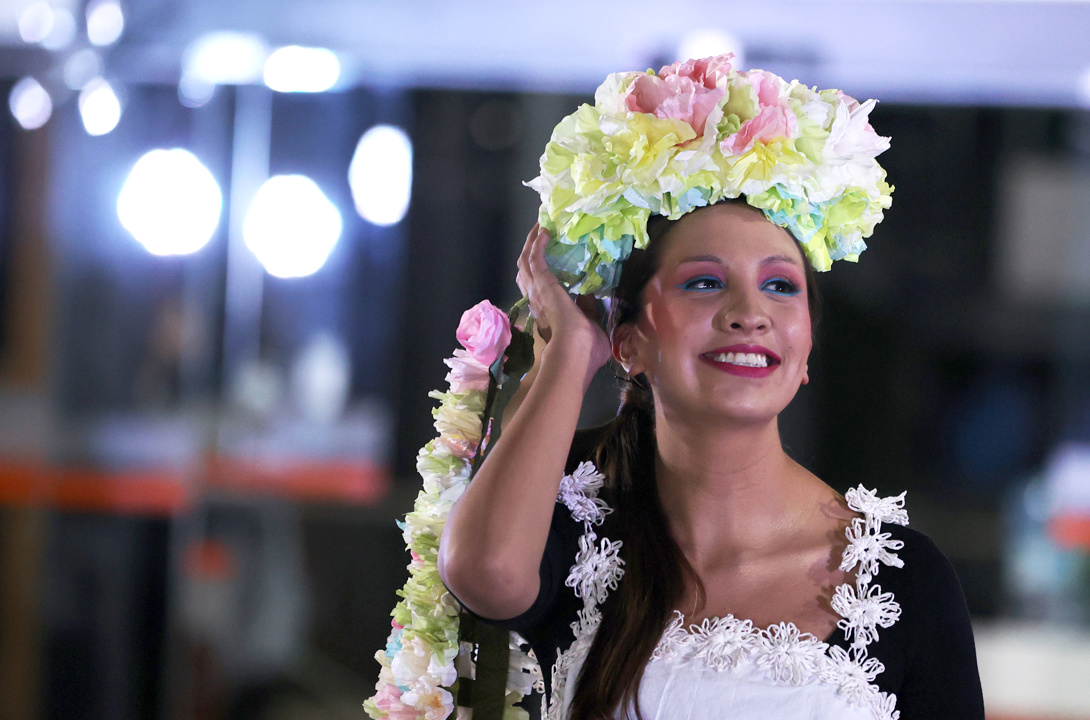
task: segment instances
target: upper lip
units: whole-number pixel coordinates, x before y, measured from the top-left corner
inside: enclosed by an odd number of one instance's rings
[[[765,347],[757,345],[745,344],[737,344],[729,346],[718,348],[703,353],[703,355],[708,356],[730,353],[747,353],[762,354],[766,356],[770,364],[781,362],[780,357]]]

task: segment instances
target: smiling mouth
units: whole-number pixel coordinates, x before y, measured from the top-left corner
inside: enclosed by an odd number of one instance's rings
[[[769,366],[770,362],[769,357],[762,353],[738,353],[729,352],[725,353],[709,353],[704,356],[716,363],[722,363],[744,367],[763,368]]]

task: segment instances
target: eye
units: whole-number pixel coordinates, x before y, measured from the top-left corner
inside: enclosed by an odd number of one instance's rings
[[[723,282],[717,277],[706,275],[692,278],[686,281],[679,286],[681,289],[688,290],[706,291],[719,289],[723,287]]]
[[[767,280],[762,286],[762,289],[779,295],[790,296],[796,295],[800,292],[800,288],[793,282],[785,278],[779,277]]]

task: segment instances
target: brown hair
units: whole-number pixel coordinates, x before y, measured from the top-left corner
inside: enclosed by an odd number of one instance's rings
[[[577,681],[569,716],[581,720],[609,720],[619,708],[635,708],[637,718],[642,719],[637,700],[644,669],[689,582],[695,587],[700,604],[704,601],[704,587],[670,532],[657,488],[655,474],[656,451],[654,399],[645,376],[627,380],[617,416],[607,427],[595,451],[596,464],[607,477],[607,489],[614,511],[610,518],[611,531],[622,543],[625,577],[603,605],[601,622]],[[641,309],[643,288],[658,269],[663,238],[676,223],[656,215],[648,221],[649,244],[646,250],[635,250],[625,264],[619,283],[613,294],[607,330],[635,321]],[[814,269],[804,258],[812,332],[816,330],[820,309]]]

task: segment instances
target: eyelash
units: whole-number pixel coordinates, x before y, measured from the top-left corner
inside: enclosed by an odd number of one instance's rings
[[[682,284],[681,289],[707,292],[723,288],[723,283],[720,279],[713,276],[701,276],[689,280]],[[775,294],[785,296],[793,296],[799,293],[800,289],[791,281],[783,277],[769,279],[762,285],[762,289],[768,289]],[[776,289],[769,287],[776,285]],[[712,286],[702,285],[706,283]]]
[[[784,278],[773,278],[765,282],[763,287],[767,287],[771,285],[778,285],[783,287],[783,289],[775,290],[771,291],[777,294],[787,296],[793,296],[798,294],[800,290],[793,282]]]

